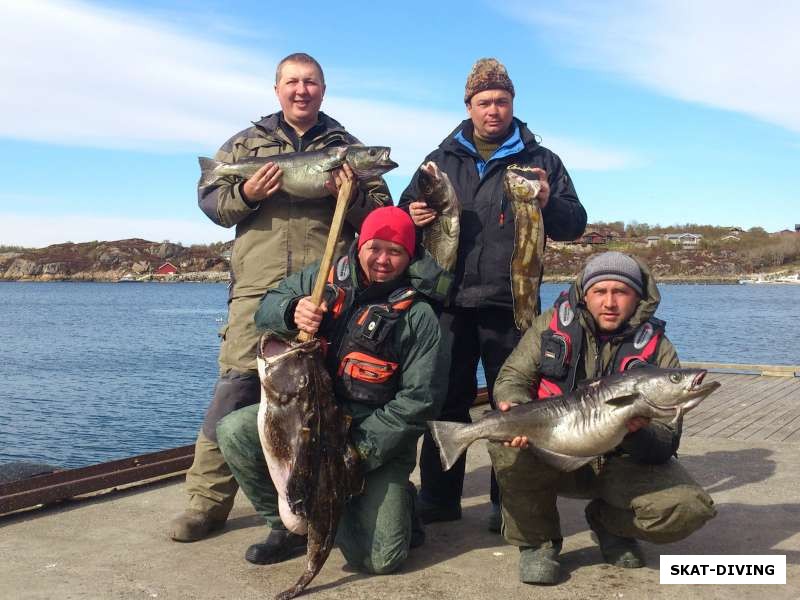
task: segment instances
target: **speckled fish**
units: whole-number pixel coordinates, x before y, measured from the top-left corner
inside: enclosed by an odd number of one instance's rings
[[[486,416],[472,424],[436,421],[428,423],[440,454],[443,467],[448,470],[472,442],[482,439],[505,442],[519,436],[527,436],[530,449],[545,462],[563,471],[572,471],[617,447],[628,432],[626,423],[634,417],[674,417],[674,422],[681,422],[684,415],[720,386],[718,381],[702,384],[707,371],[700,369],[661,369],[652,367],[636,369],[582,383],[570,394],[514,406],[508,411],[491,411]],[[495,401],[502,402],[504,398],[496,397]]]
[[[419,184],[423,199],[429,208],[434,209],[437,214],[435,219],[422,230],[422,243],[441,267],[451,272],[455,270],[460,230],[460,217],[461,207],[453,186],[446,173],[442,172],[434,162],[430,161],[420,167]]]
[[[259,342],[257,361],[261,388],[261,401],[258,413],[258,430],[270,476],[278,492],[280,517],[287,529],[295,533],[308,535],[305,570],[294,586],[277,595],[275,600],[287,600],[300,594],[322,567],[332,550],[340,517],[348,497],[360,493],[363,483],[358,464],[358,453],[349,441],[350,416],[346,416],[335,399],[330,377],[324,365],[319,340],[313,339],[307,342],[288,342],[267,332]]]
[[[545,235],[543,220],[537,197],[542,185],[532,168],[510,165],[506,170],[504,177],[504,190],[514,212],[515,226],[514,249],[510,268],[514,316],[517,327],[523,332],[530,326],[536,315],[539,298],[539,288],[543,266]]]
[[[282,170],[282,189],[292,195],[303,198],[320,198],[331,195],[324,184],[330,179],[330,171],[347,163],[359,179],[367,179],[382,175],[399,165],[389,158],[390,147],[350,145],[331,147],[316,151],[288,153],[267,157],[246,157],[234,163],[219,162],[205,157],[199,157],[201,176],[198,186],[207,186],[222,178],[231,177],[246,180],[253,176],[265,163],[272,162]]]

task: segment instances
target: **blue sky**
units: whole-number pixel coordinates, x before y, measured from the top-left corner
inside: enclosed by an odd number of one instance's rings
[[[770,1],[768,11],[741,1],[527,2],[316,2],[292,3],[192,1],[0,2],[0,81],[0,244],[38,246],[67,241],[109,240],[129,237],[197,243],[232,239],[233,232],[214,225],[196,208],[197,155],[211,155],[228,137],[278,107],[272,88],[276,61],[294,51],[310,52],[326,70],[327,90],[323,108],[367,144],[389,145],[400,167],[386,178],[397,198],[424,157],[465,115],[462,97],[465,78],[476,58],[494,55],[506,65],[516,88],[515,113],[565,162],[591,221],[634,221],[665,225],[690,222],[781,230],[800,222],[800,101],[800,3]]]

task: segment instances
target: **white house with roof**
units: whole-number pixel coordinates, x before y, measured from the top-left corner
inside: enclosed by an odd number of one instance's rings
[[[684,248],[694,248],[698,247],[702,238],[702,234],[686,233],[672,234],[665,234],[664,238],[671,243],[676,245],[680,245]]]

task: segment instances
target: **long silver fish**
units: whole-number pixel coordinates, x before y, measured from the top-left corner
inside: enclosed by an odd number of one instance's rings
[[[460,218],[461,206],[447,174],[441,171],[434,162],[430,161],[420,167],[420,174],[419,181],[422,197],[428,207],[434,209],[437,213],[436,218],[422,230],[422,243],[441,267],[451,272],[455,270],[460,230]]]
[[[543,265],[545,234],[543,220],[537,197],[542,185],[535,172],[529,167],[509,165],[504,176],[504,190],[514,212],[515,224],[515,234],[514,249],[510,267],[514,316],[517,327],[524,332],[531,324],[536,315],[539,298],[539,288]]]
[[[278,493],[280,517],[287,529],[296,533],[308,535],[305,570],[294,586],[277,595],[275,600],[287,600],[300,594],[322,567],[332,550],[340,517],[347,499],[361,492],[364,483],[358,464],[358,454],[349,439],[350,419],[335,400],[330,377],[324,365],[319,340],[313,339],[307,342],[287,342],[268,332],[259,341],[257,362],[261,388],[261,400],[257,418],[259,435],[270,475]]]
[[[616,447],[627,433],[626,422],[635,417],[665,417],[675,415],[675,422],[721,385],[717,380],[702,384],[706,371],[701,369],[672,369],[640,368],[583,383],[571,393],[541,401],[534,401],[516,406],[507,411],[491,411],[483,418],[471,424],[433,421],[427,423],[439,449],[443,468],[449,469],[470,444],[479,439],[509,441],[518,436],[527,436],[530,449],[545,462],[564,471],[574,470]],[[496,397],[499,403],[504,398]]]
[[[198,186],[207,186],[223,178],[250,179],[265,163],[272,162],[282,170],[282,189],[292,195],[308,199],[325,197],[331,194],[324,185],[330,178],[331,171],[347,163],[359,179],[367,179],[381,175],[399,166],[390,159],[390,147],[349,145],[325,148],[317,151],[288,153],[267,157],[246,157],[234,163],[221,162],[205,157],[199,157],[201,175]]]

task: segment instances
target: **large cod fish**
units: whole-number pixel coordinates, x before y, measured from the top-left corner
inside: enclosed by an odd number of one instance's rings
[[[455,270],[460,230],[460,217],[461,207],[453,186],[446,173],[442,172],[432,160],[420,166],[419,183],[423,199],[429,208],[434,209],[437,213],[437,217],[422,230],[422,245],[426,248],[441,267],[451,272]]]
[[[280,518],[290,531],[308,536],[305,570],[295,585],[276,596],[276,600],[287,600],[300,594],[322,567],[332,550],[339,520],[346,501],[363,490],[363,478],[359,469],[357,452],[349,440],[350,417],[344,414],[334,396],[330,377],[325,367],[317,338],[306,342],[289,342],[268,332],[259,341],[257,360],[261,389],[261,401],[258,413],[258,430],[270,476],[278,492]]]
[[[472,424],[433,421],[427,422],[440,452],[441,463],[448,470],[473,442],[479,439],[506,442],[518,436],[527,436],[529,448],[545,462],[563,471],[571,471],[614,449],[628,432],[626,422],[635,417],[665,417],[675,415],[674,422],[680,422],[685,414],[721,385],[716,381],[701,383],[707,371],[700,369],[673,369],[641,368],[582,383],[571,393],[541,401],[535,401],[515,406],[507,411],[491,411],[483,418]]]
[[[331,171],[342,166],[346,162],[360,180],[382,175],[398,166],[390,157],[390,147],[349,145],[325,148],[317,151],[288,153],[267,157],[246,157],[234,163],[221,162],[205,157],[198,157],[202,173],[198,186],[209,185],[222,178],[233,176],[244,179],[250,179],[265,163],[272,162],[282,170],[282,189],[292,195],[304,198],[322,198],[331,194],[324,185],[330,178]]]
[[[543,220],[537,197],[542,185],[535,172],[529,167],[509,165],[504,176],[504,192],[510,203],[515,217],[515,233],[514,248],[510,269],[515,324],[523,332],[530,326],[536,316],[539,299],[539,288],[543,266],[545,235]]]

